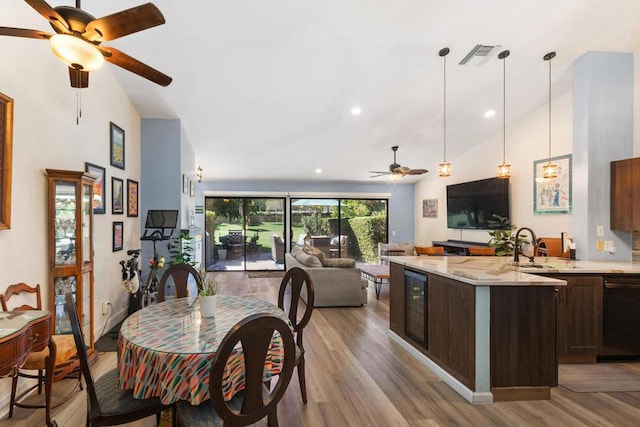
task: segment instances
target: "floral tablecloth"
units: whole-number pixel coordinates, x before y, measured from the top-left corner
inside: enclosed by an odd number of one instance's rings
[[[123,322],[118,341],[118,362],[119,388],[132,390],[135,398],[159,397],[163,404],[171,404],[179,400],[189,401],[193,406],[209,399],[209,376],[212,362],[219,344],[230,329],[238,322],[248,316],[258,313],[269,313],[286,321],[293,330],[285,313],[275,305],[265,301],[235,296],[219,296],[215,317],[201,318],[198,298],[179,298],[152,305],[134,313]],[[244,387],[244,363],[242,351],[239,347],[228,363],[223,382],[224,397],[230,399]],[[265,368],[265,381],[281,371],[283,351],[281,337],[275,333]]]

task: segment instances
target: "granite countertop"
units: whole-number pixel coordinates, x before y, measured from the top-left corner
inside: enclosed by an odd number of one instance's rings
[[[473,285],[482,286],[561,286],[566,285],[566,281],[544,277],[537,274],[568,273],[614,274],[631,273],[640,274],[640,264],[628,262],[586,261],[574,261],[563,258],[552,258],[538,257],[533,264],[528,261],[526,257],[516,266],[510,257],[462,256],[399,256],[389,258],[389,261],[419,270],[436,274]]]

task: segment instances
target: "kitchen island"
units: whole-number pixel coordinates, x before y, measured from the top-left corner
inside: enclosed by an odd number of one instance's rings
[[[595,362],[597,356],[608,353],[603,343],[602,323],[603,291],[608,280],[640,279],[640,265],[627,262],[575,261],[559,258],[536,258],[535,263],[525,262],[515,265],[506,257],[395,257],[390,260],[390,336],[438,375],[444,381],[472,403],[488,403],[505,400],[549,399],[551,387],[557,386],[557,361],[564,363]]]
[[[494,401],[515,400],[549,399],[551,387],[557,386],[556,327],[556,288],[566,285],[565,281],[521,272],[504,257],[393,257],[390,261],[390,336],[416,357],[471,403],[490,403]]]

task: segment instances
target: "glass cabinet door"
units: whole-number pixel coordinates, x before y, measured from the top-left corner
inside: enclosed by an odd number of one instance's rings
[[[66,277],[57,277],[54,279],[55,291],[55,316],[56,314],[55,331],[55,335],[66,334],[72,334],[69,318],[64,308],[65,304],[65,294],[68,292],[72,292],[74,296],[74,300],[76,299],[77,291],[77,281],[75,276],[70,276]]]
[[[91,262],[92,249],[91,238],[92,234],[91,225],[91,216],[92,202],[91,204],[92,186],[83,184],[82,187],[82,204],[81,208],[82,216],[81,232],[82,240],[82,259],[85,264]]]
[[[55,266],[76,265],[76,209],[75,184],[71,182],[61,181],[55,181],[55,200],[54,219],[55,229],[54,233],[55,243]]]

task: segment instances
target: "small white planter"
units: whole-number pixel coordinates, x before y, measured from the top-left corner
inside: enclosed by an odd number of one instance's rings
[[[217,303],[217,295],[210,296],[199,296],[200,309],[201,317],[209,318],[210,317],[214,317],[216,309]]]

